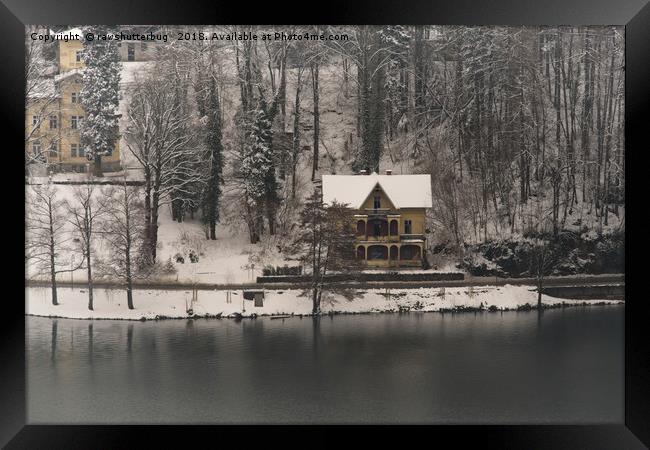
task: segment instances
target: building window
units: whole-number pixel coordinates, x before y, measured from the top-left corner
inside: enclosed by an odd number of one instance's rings
[[[147,44],[146,42],[142,42],[141,45],[141,49],[142,51],[146,51],[147,49]]]
[[[365,260],[365,249],[363,246],[359,246],[358,248],[357,246],[357,253],[356,251],[357,259],[360,260]]]
[[[358,220],[357,223],[357,235],[360,236],[365,235],[366,231],[365,221],[361,220]]]
[[[383,236],[387,236],[388,232],[388,221],[379,219],[374,219],[369,222],[368,226],[372,226],[372,236],[376,237]]]
[[[76,92],[72,92],[71,95],[71,103],[76,104],[76,103],[80,103],[79,98],[79,94]]]
[[[56,158],[58,155],[58,143],[56,142],[51,142],[49,146],[49,157],[51,157]]]
[[[405,234],[412,234],[412,221],[410,220],[405,220],[404,223]]]
[[[127,60],[130,61],[135,61],[135,44],[127,44]]]
[[[56,115],[52,115],[49,117],[49,121],[50,129],[57,129],[58,127],[58,119]]]
[[[80,126],[81,121],[82,117],[80,116],[71,116],[71,128],[74,129],[78,129]]]
[[[396,220],[392,220],[390,223],[390,235],[395,236],[399,235],[398,234],[398,221]]]
[[[376,221],[373,224],[373,236],[377,237],[381,235],[381,223]]]
[[[39,116],[37,115],[33,115],[32,118],[32,125],[34,129],[38,128],[39,124]]]
[[[76,54],[76,62],[82,62],[82,52],[81,50],[77,50],[75,56]]]
[[[41,153],[41,149],[42,149],[40,141],[37,140],[32,143],[32,151],[34,156],[39,156]]]
[[[75,158],[78,157],[79,145],[80,144],[75,143],[71,143],[70,148],[71,157]]]
[[[386,246],[377,245],[373,245],[368,247],[368,253],[367,251],[368,260],[386,260],[388,256],[388,251]]]
[[[381,196],[379,195],[375,195],[374,198],[374,209],[378,209],[381,208]]]

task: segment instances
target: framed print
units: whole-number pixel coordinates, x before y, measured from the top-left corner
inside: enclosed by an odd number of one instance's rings
[[[210,439],[249,426],[276,440],[296,431],[327,434],[348,425],[398,425],[460,442],[498,448],[643,448],[650,445],[645,303],[631,292],[641,266],[631,262],[629,203],[643,195],[634,157],[642,153],[648,98],[650,7],[641,0],[620,3],[536,2],[361,3],[320,5],[312,15],[301,5],[227,5],[212,2],[139,4],[5,1],[1,13],[4,35],[3,118],[14,141],[5,147],[24,169],[5,171],[10,201],[5,221],[25,237],[6,256],[7,267],[20,267],[14,254],[24,253],[24,285],[4,299],[10,310],[3,331],[3,417],[0,440],[8,448],[124,447],[168,445],[189,435]]]

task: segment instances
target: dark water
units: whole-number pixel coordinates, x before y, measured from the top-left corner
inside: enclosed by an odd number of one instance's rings
[[[315,323],[309,318],[242,320],[173,320],[157,322],[102,321],[27,318],[27,402],[29,423],[357,423],[361,422],[454,423],[623,423],[624,332],[624,306],[600,306],[549,310],[540,317],[534,312],[442,314],[434,313],[386,314],[327,317]]]

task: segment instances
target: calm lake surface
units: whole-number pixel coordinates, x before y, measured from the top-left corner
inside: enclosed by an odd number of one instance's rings
[[[441,314],[431,313],[352,315],[320,318],[316,323],[310,318],[235,320],[171,320],[155,322],[95,321],[27,317],[27,408],[29,423],[483,423],[623,423],[624,408],[624,306],[597,306],[548,310],[540,316],[535,312]]]

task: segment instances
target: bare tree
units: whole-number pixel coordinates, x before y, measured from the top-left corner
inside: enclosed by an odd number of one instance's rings
[[[173,190],[175,198],[185,195],[193,197],[197,184],[205,184],[207,177],[206,171],[200,169],[200,150],[189,146],[192,137],[185,126],[185,119],[180,113],[181,106],[176,96],[177,92],[168,80],[154,77],[135,83],[130,106],[128,112],[128,123],[125,133],[127,146],[133,155],[143,168],[144,178],[144,202],[146,230],[145,235],[147,251],[151,262],[155,262],[156,257],[158,222],[160,207],[172,201],[170,194]]]
[[[101,206],[105,213],[99,225],[99,231],[108,245],[108,258],[101,263],[100,268],[103,273],[109,274],[123,281],[126,288],[128,309],[134,309],[133,298],[133,279],[138,278],[144,278],[150,274],[150,266],[137,263],[141,256],[141,250],[144,239],[145,222],[141,188],[137,186],[128,186],[125,179],[123,184],[119,186],[110,186],[102,191]]]
[[[316,190],[307,200],[300,216],[301,225],[291,247],[292,253],[298,255],[302,263],[310,269],[311,284],[310,291],[312,299],[312,313],[316,316],[320,315],[321,309],[321,301],[324,290],[336,289],[336,284],[327,281],[327,275],[334,271],[351,271],[356,268],[354,248],[355,236],[353,228],[353,216],[351,210],[345,205],[336,202],[331,205],[323,205],[320,192]]]
[[[76,267],[68,267],[68,260],[64,255],[69,249],[71,236],[65,229],[66,219],[63,206],[63,201],[58,198],[56,188],[52,183],[42,185],[32,185],[27,196],[27,216],[26,259],[33,264],[39,274],[49,275],[52,294],[52,305],[58,305],[57,286],[57,275],[61,273],[70,272],[80,268],[81,264]]]
[[[54,65],[48,52],[47,46],[40,41],[31,39],[31,33],[38,31],[36,26],[27,24],[26,31],[25,54],[25,87],[26,109],[30,116],[25,131],[25,160],[26,170],[30,165],[47,162],[47,154],[50,150],[50,146],[54,143],[58,143],[59,137],[57,133],[46,133],[42,126],[56,110],[58,103],[58,95],[53,75]]]
[[[94,245],[96,237],[96,226],[104,211],[103,206],[95,199],[95,185],[87,184],[75,188],[73,192],[73,202],[65,202],[68,222],[72,225],[74,234],[78,242],[78,249],[82,253],[87,272],[88,306],[88,310],[93,310],[93,275],[92,271],[93,265]]]

